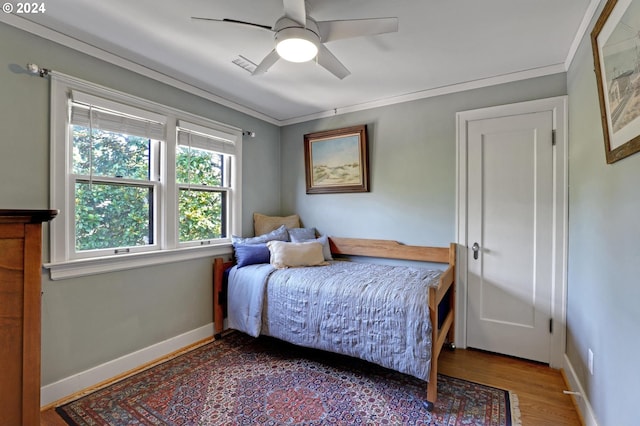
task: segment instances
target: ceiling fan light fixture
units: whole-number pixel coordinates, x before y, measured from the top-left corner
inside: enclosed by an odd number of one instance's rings
[[[318,52],[319,38],[317,34],[305,28],[287,28],[277,32],[275,36],[276,46],[276,51],[281,58],[291,62],[301,63],[309,61],[316,57]]]

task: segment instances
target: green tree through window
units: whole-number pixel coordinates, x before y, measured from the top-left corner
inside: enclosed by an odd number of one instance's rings
[[[206,240],[224,237],[224,210],[226,203],[226,192],[221,192],[217,188],[223,186],[224,176],[224,156],[212,151],[179,145],[176,154],[176,179],[179,185],[179,242]]]
[[[71,127],[73,132],[73,174],[86,177],[77,180],[75,186],[76,247],[78,251],[146,245],[153,244],[153,192],[150,187],[131,184],[119,184],[110,182],[94,181],[93,177],[103,177],[132,180],[148,181],[150,177],[150,139],[94,129],[92,142],[89,128],[75,125]]]
[[[149,245],[154,243],[153,220],[154,190],[144,183],[151,179],[151,139],[97,129],[93,129],[93,142],[90,137],[90,128],[74,124],[73,129],[73,173],[79,176],[75,186],[76,208],[76,247],[78,251]],[[179,184],[179,242],[206,240],[224,237],[224,210],[226,203],[226,193],[215,189],[223,185],[224,156],[208,150],[179,146],[176,153],[176,180]],[[122,179],[123,183],[113,182],[113,178]],[[107,183],[101,178],[112,178]]]
[[[241,233],[242,201],[241,175],[242,133],[240,129],[182,110],[64,75],[51,77],[51,204],[60,209],[59,219],[50,225],[50,271],[52,279],[56,279],[157,264],[213,255],[227,251],[231,235]],[[75,262],[85,259],[92,262]]]

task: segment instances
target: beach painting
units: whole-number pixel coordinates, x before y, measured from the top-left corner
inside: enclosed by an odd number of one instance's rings
[[[368,192],[368,164],[366,126],[362,125],[343,129],[339,129],[313,133],[305,135],[305,158],[307,189],[307,193],[364,192]]]
[[[592,42],[604,132],[606,158],[608,163],[612,163],[640,151],[640,0],[609,0],[596,24],[592,33]]]

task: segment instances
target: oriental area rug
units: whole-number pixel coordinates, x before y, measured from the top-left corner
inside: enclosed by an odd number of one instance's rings
[[[56,408],[60,416],[70,425],[189,425],[198,426],[221,425],[438,425],[454,426],[461,425],[510,426],[520,425],[517,397],[507,391],[451,377],[440,375],[438,398],[432,413],[423,406],[426,382],[363,361],[330,353],[300,348],[274,339],[263,337],[256,339],[237,332],[228,335]]]

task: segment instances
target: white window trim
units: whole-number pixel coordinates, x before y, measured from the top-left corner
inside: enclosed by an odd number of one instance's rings
[[[50,201],[52,208],[61,209],[58,217],[50,224],[50,262],[43,266],[49,270],[51,280],[62,279],[161,264],[229,253],[231,244],[231,235],[212,244],[189,247],[180,246],[178,242],[178,217],[177,188],[176,181],[167,177],[175,174],[175,164],[176,128],[179,122],[188,122],[216,132],[234,142],[235,148],[232,167],[231,186],[228,217],[230,234],[241,235],[242,192],[241,181],[242,130],[237,128],[170,107],[149,101],[66,75],[56,72],[51,77],[51,114]],[[155,116],[163,116],[167,125],[166,139],[162,145],[161,155],[166,166],[162,168],[162,180],[166,183],[160,191],[159,250],[83,259],[73,259],[69,252],[75,224],[73,216],[67,213],[73,210],[72,200],[73,188],[69,187],[67,173],[71,159],[67,152],[68,122],[68,99],[73,91],[79,91],[85,94],[146,111]],[[172,203],[162,202],[168,199],[177,200]]]
[[[49,269],[51,280],[58,280],[138,268],[175,262],[222,255],[230,253],[230,243],[201,247],[194,247],[166,250],[109,256],[98,258],[79,259],[62,262],[44,264],[45,268]]]

